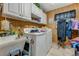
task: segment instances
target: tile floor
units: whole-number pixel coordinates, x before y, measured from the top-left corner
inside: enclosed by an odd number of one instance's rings
[[[53,43],[52,47],[48,53],[48,56],[74,56],[75,54],[74,50],[75,51],[73,48],[65,48],[59,47],[58,49],[58,45],[54,43]]]

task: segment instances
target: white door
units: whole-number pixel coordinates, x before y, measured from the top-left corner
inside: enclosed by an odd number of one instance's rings
[[[39,56],[46,56],[47,54],[46,50],[48,50],[44,47],[46,47],[46,41],[45,43],[46,37],[45,39],[46,35],[42,35],[40,36],[35,37],[37,38],[36,41],[36,55]]]
[[[52,31],[50,30],[48,30],[46,36],[46,40],[47,40],[46,42],[47,46],[46,44],[47,47],[48,52],[49,50],[52,46]]]
[[[19,3],[5,3],[3,9],[3,14],[6,14],[14,16],[19,16],[19,10],[20,12],[19,7]]]
[[[22,12],[21,15],[22,13],[22,18],[29,20],[31,20],[31,3],[22,3],[21,9],[22,7]]]

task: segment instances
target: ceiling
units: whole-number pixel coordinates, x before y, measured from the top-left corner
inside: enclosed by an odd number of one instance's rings
[[[40,7],[46,12],[56,9],[62,7],[72,4],[73,3],[40,3]]]

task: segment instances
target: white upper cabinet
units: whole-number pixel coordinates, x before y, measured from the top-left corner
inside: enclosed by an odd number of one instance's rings
[[[19,16],[19,4],[17,3],[7,3],[3,4],[3,14],[8,15],[15,16]]]
[[[29,20],[33,21],[31,19],[31,14],[35,14],[33,15],[40,19],[40,22],[38,20],[37,22],[45,24],[46,24],[47,20],[47,16],[46,15],[43,11],[42,9],[38,8],[35,4],[29,3],[5,3],[4,2],[3,7],[2,15],[5,16],[12,18],[12,17],[15,18],[20,18],[20,20],[25,20],[23,21]]]
[[[35,4],[32,4],[32,14],[33,14],[41,18],[40,20],[42,21],[39,23],[47,24],[47,17],[45,13],[44,13],[42,9],[38,8]]]
[[[42,10],[39,8],[34,4],[32,4],[32,13],[35,15],[39,17],[41,16]]]
[[[3,8],[3,15],[9,16],[7,15],[12,16],[13,16],[25,19],[29,20],[27,19],[31,19],[31,4],[29,3],[4,3]]]
[[[38,14],[39,10],[40,9],[36,8],[38,7],[33,4],[32,5],[32,13],[37,16],[39,16],[39,12]]]
[[[31,3],[22,3],[21,6],[22,11],[21,9],[21,15],[23,18],[31,20]]]

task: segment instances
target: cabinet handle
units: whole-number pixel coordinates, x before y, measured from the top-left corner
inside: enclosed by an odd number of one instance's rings
[[[31,40],[31,44],[34,44],[34,40],[32,38]]]
[[[21,14],[20,15],[21,17]]]

